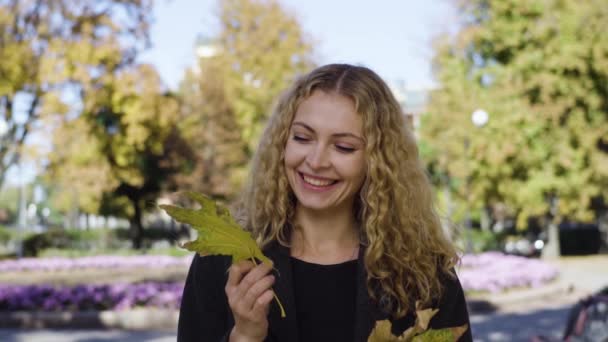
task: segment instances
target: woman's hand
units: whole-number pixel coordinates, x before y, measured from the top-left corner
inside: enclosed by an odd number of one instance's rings
[[[242,261],[230,267],[229,275],[225,289],[230,307],[234,316],[235,324],[230,336],[230,341],[262,341],[267,337],[268,323],[267,316],[269,308],[269,304],[273,298],[273,292],[271,288],[275,280],[273,275],[268,275],[272,267],[263,263],[256,266],[250,261]]]

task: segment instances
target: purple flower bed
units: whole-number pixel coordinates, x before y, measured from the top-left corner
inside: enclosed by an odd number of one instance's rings
[[[462,285],[465,291],[485,291],[494,293],[514,288],[529,287],[538,287],[556,278],[558,274],[558,270],[554,267],[540,260],[503,254],[498,252],[487,252],[476,255],[467,255],[463,256],[460,267],[457,272]]]
[[[50,271],[95,268],[145,268],[152,267],[156,268],[163,267],[182,267],[190,265],[193,256],[180,257],[149,255],[143,256],[97,256],[74,258],[57,257],[49,258],[24,258],[16,260],[10,260],[0,261],[0,272],[19,271]]]
[[[133,284],[81,285],[69,287],[55,287],[48,285],[0,285],[0,311],[75,311],[98,310],[119,310],[142,306],[175,309],[179,308],[184,284],[180,282],[163,283],[151,282]]]

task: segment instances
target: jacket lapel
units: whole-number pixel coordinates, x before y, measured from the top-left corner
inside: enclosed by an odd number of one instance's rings
[[[364,253],[365,249],[362,245],[359,250],[359,253],[357,265],[357,276],[356,307],[354,332],[355,342],[367,342],[370,334],[380,313],[373,304],[367,290],[367,274],[364,261]]]
[[[289,341],[298,342],[298,328],[297,324],[293,280],[289,249],[281,245],[277,242],[273,242],[264,252],[274,263],[276,281],[273,287],[276,295],[282,303],[286,314],[285,318],[281,317],[279,308],[275,300],[271,305],[269,316],[269,335],[271,341]]]

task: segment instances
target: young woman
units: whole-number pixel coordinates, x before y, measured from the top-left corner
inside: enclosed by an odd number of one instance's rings
[[[280,99],[264,133],[253,161],[250,178],[236,214],[274,264],[274,271],[266,265],[243,262],[231,266],[230,258],[222,256],[195,256],[184,289],[178,328],[178,341],[366,341],[378,320],[390,320],[392,333],[397,336],[415,324],[415,308],[431,308],[439,310],[429,323],[432,329],[469,325],[469,320],[463,291],[453,269],[458,259],[455,249],[444,235],[432,201],[432,190],[420,160],[411,128],[406,125],[400,106],[385,83],[372,71],[363,67],[340,64],[319,67],[298,80]],[[283,319],[272,293],[281,300],[287,313]],[[459,341],[472,341],[470,328]]]

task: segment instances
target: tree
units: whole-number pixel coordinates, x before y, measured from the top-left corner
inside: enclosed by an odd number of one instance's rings
[[[199,41],[200,53],[196,67],[188,70],[180,87],[182,102],[182,130],[197,154],[196,164],[192,165],[192,172],[179,180],[181,186],[204,192],[215,197],[231,199],[244,179],[247,164],[254,151],[273,102],[280,92],[285,89],[295,76],[312,67],[312,48],[293,15],[289,14],[275,1],[241,0],[224,0],[220,3],[220,32],[217,36]]]
[[[49,176],[69,191],[57,192],[57,203],[63,203],[65,211],[73,201],[75,195],[82,211],[129,218],[132,239],[134,248],[141,248],[143,232],[142,217],[144,211],[156,206],[156,199],[163,190],[176,190],[170,181],[173,175],[183,172],[183,161],[192,158],[188,144],[181,137],[177,128],[178,112],[178,100],[171,94],[163,93],[161,82],[154,68],[148,65],[140,65],[135,68],[129,69],[110,75],[111,81],[103,83],[94,94],[90,93],[84,100],[85,106],[82,113],[76,118],[59,127],[54,139],[55,148],[50,157]]]
[[[441,88],[432,95],[429,113],[422,128],[422,134],[428,153],[429,167],[457,181],[451,183],[462,199],[468,198],[476,208],[506,204],[517,217],[518,227],[525,227],[528,217],[547,214],[551,203],[556,203],[557,217],[584,220],[595,219],[608,194],[608,38],[603,30],[608,18],[608,9],[604,1],[518,0],[493,1],[467,0],[461,2],[462,28],[453,38],[445,37],[438,42],[435,66]],[[474,127],[470,120],[471,112],[480,107],[490,113],[489,123],[481,129]]]
[[[6,127],[6,134],[0,134],[0,186],[3,182],[7,168],[18,162],[25,142],[38,120],[53,115],[78,115],[78,104],[73,102],[73,95],[85,91],[89,84],[98,82],[108,74],[134,63],[137,52],[146,45],[151,9],[151,0],[101,0],[95,1],[61,0],[46,1],[40,0],[0,0],[0,88],[0,125]]]

